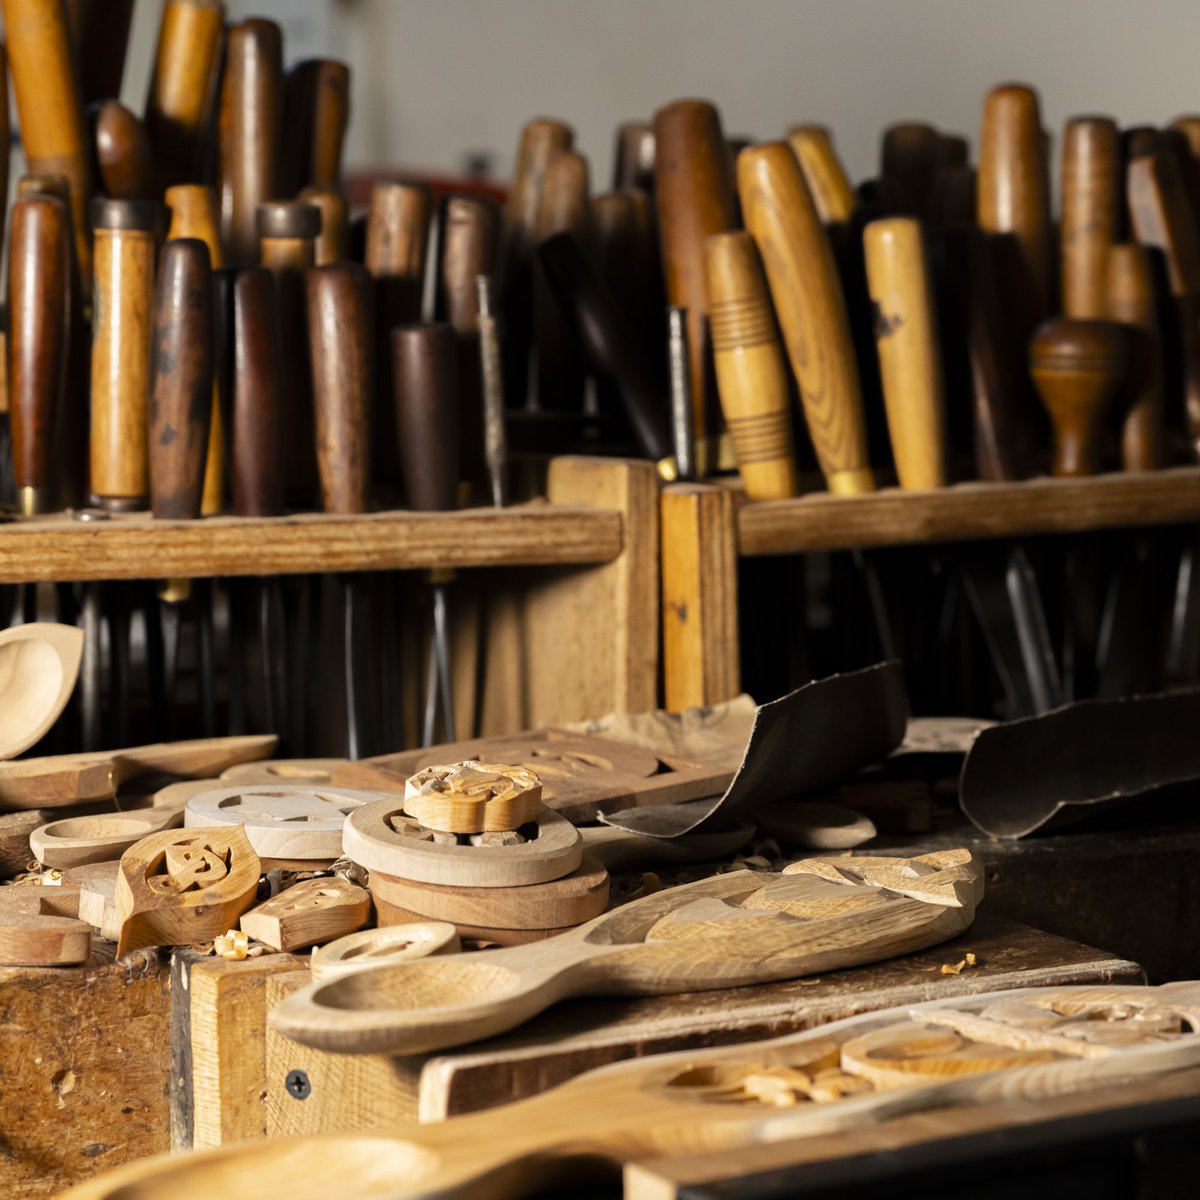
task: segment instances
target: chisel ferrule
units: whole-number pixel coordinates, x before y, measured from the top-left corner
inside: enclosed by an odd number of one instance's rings
[[[27,486],[20,486],[17,490],[17,498],[20,515],[27,516],[39,515],[52,511],[51,500],[51,489],[47,487]]]

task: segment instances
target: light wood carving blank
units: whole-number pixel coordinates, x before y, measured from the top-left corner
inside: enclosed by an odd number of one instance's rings
[[[317,945],[353,932],[366,923],[371,917],[371,899],[367,891],[350,883],[344,877],[336,876],[303,880],[242,915],[241,930],[277,950],[287,952]]]
[[[69,700],[78,677],[84,638],[83,631],[73,626],[47,622],[35,622],[0,631],[0,759],[9,759],[23,752],[42,738],[56,722]]]
[[[514,831],[536,818],[542,807],[542,786],[539,777],[527,767],[471,761],[426,767],[406,780],[404,812],[426,828],[459,834]]]
[[[182,814],[167,807],[158,807],[67,818],[42,825],[30,835],[30,848],[35,858],[45,866],[53,868],[66,868],[119,859],[124,852],[144,836],[181,824]]]

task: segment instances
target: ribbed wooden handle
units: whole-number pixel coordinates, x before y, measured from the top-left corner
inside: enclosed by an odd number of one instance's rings
[[[182,519],[199,517],[213,399],[213,302],[211,262],[206,244],[197,238],[181,238],[168,241],[163,247],[156,290],[149,415],[149,465],[151,508],[155,517]]]
[[[368,440],[373,382],[373,316],[370,272],[358,264],[346,263],[313,268],[308,272],[306,282],[315,415],[317,463],[324,511],[338,513],[360,513],[366,511],[369,474]]]
[[[1034,334],[1029,351],[1033,378],[1055,425],[1056,439],[1053,473],[1057,476],[1095,475],[1100,470],[1105,419],[1124,380],[1128,359],[1126,334],[1120,325],[1107,321],[1063,318],[1046,321]]]
[[[67,293],[70,249],[68,208],[61,199],[47,195],[34,195],[16,200],[12,208],[9,259],[8,401],[11,424],[13,469],[21,509],[26,515],[49,510],[51,497],[51,456],[54,429],[62,393],[67,339]]]
[[[1121,162],[1119,136],[1115,123],[1107,117],[1073,119],[1067,124],[1063,147],[1061,245],[1063,311],[1067,316],[1081,318],[1102,318],[1106,308],[1106,279],[1108,252],[1115,238],[1120,212],[1121,188]]]
[[[829,489],[840,495],[874,490],[875,484],[868,460],[862,400],[842,290],[828,241],[794,155],[787,143],[773,143],[745,149],[738,158],[738,183],[746,226],[754,238],[764,262],[774,305],[800,392],[809,431]]]
[[[915,218],[903,217],[870,222],[864,233],[866,270],[874,317],[874,328],[893,454],[902,489],[925,490],[945,486],[944,395],[934,296],[921,225]]]
[[[797,487],[789,382],[786,365],[758,253],[752,238],[742,231],[711,236],[705,242],[705,266],[710,326],[720,401],[734,445],[740,474],[749,500],[780,499],[796,495]]]

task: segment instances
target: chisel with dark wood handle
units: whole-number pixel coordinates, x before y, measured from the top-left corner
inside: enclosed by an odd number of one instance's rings
[[[343,194],[335,186],[312,184],[299,191],[298,200],[321,210],[321,228],[314,246],[315,265],[319,266],[346,260],[348,255],[347,205]]]
[[[90,114],[93,133],[97,180],[105,194],[114,199],[156,199],[158,192],[158,177],[152,149],[142,122],[128,109],[115,99],[99,103]]]
[[[9,63],[28,168],[33,173],[60,174],[68,180],[76,256],[83,279],[91,277],[91,248],[88,206],[92,187],[90,161],[80,88],[76,78],[62,0],[3,0],[2,6]]]
[[[848,495],[874,490],[874,477],[869,464],[860,386],[846,314],[846,306],[831,249],[795,156],[787,143],[779,142],[747,148],[738,158],[738,182],[747,229],[754,238],[765,266],[770,289],[817,457],[831,493]]]
[[[12,207],[8,271],[9,322],[7,348],[7,380],[14,478],[20,512],[28,516],[52,509],[52,449],[63,386],[68,332],[69,226],[67,205],[56,196],[35,194],[18,199]]]
[[[232,347],[231,464],[233,511],[240,516],[277,516],[283,512],[283,464],[281,455],[279,346],[274,282],[270,271],[262,267],[239,268],[233,283],[233,326]]]
[[[145,110],[146,131],[166,184],[199,182],[208,163],[220,64],[225,32],[225,7],[221,0],[167,0],[163,10]]]
[[[288,72],[285,88],[284,148],[281,157],[281,191],[290,196],[311,185],[337,187],[341,181],[341,163],[344,139],[349,119],[350,69],[345,63],[331,59],[310,59],[295,64]]]
[[[1063,313],[1073,318],[1097,318],[1105,315],[1107,261],[1110,248],[1116,238],[1120,213],[1122,164],[1119,137],[1115,122],[1108,117],[1081,117],[1067,122],[1062,155],[1061,268]]]
[[[135,0],[65,0],[67,28],[80,81],[82,103],[86,106],[120,96]]]
[[[896,122],[885,129],[881,142],[880,176],[892,183],[900,210],[906,214],[926,219],[935,176],[942,159],[943,147],[941,136],[933,126],[922,122]]]
[[[617,191],[633,188],[652,194],[654,189],[655,157],[655,138],[652,124],[642,121],[622,123],[617,129],[612,190]]]

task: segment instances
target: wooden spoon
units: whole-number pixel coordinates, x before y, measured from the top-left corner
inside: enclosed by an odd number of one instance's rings
[[[66,868],[119,859],[128,848],[145,836],[181,824],[183,813],[165,808],[148,808],[67,818],[42,825],[30,835],[30,848],[37,861],[50,868]]]
[[[421,1054],[491,1036],[513,1028],[556,1001],[578,994],[670,994],[785,979],[875,961],[935,944],[967,928],[983,891],[983,868],[969,851],[957,849],[908,859],[834,858],[797,862],[784,874],[734,872],[656,893],[540,943],[458,958],[433,959],[370,971],[303,989],[282,1002],[271,1015],[271,1024],[286,1036],[319,1049],[350,1053]],[[864,882],[865,863],[873,874],[892,868],[884,884]]]
[[[78,678],[84,638],[83,630],[72,626],[46,622],[35,622],[0,631],[0,760],[13,758],[40,740],[56,722],[69,700]]]

